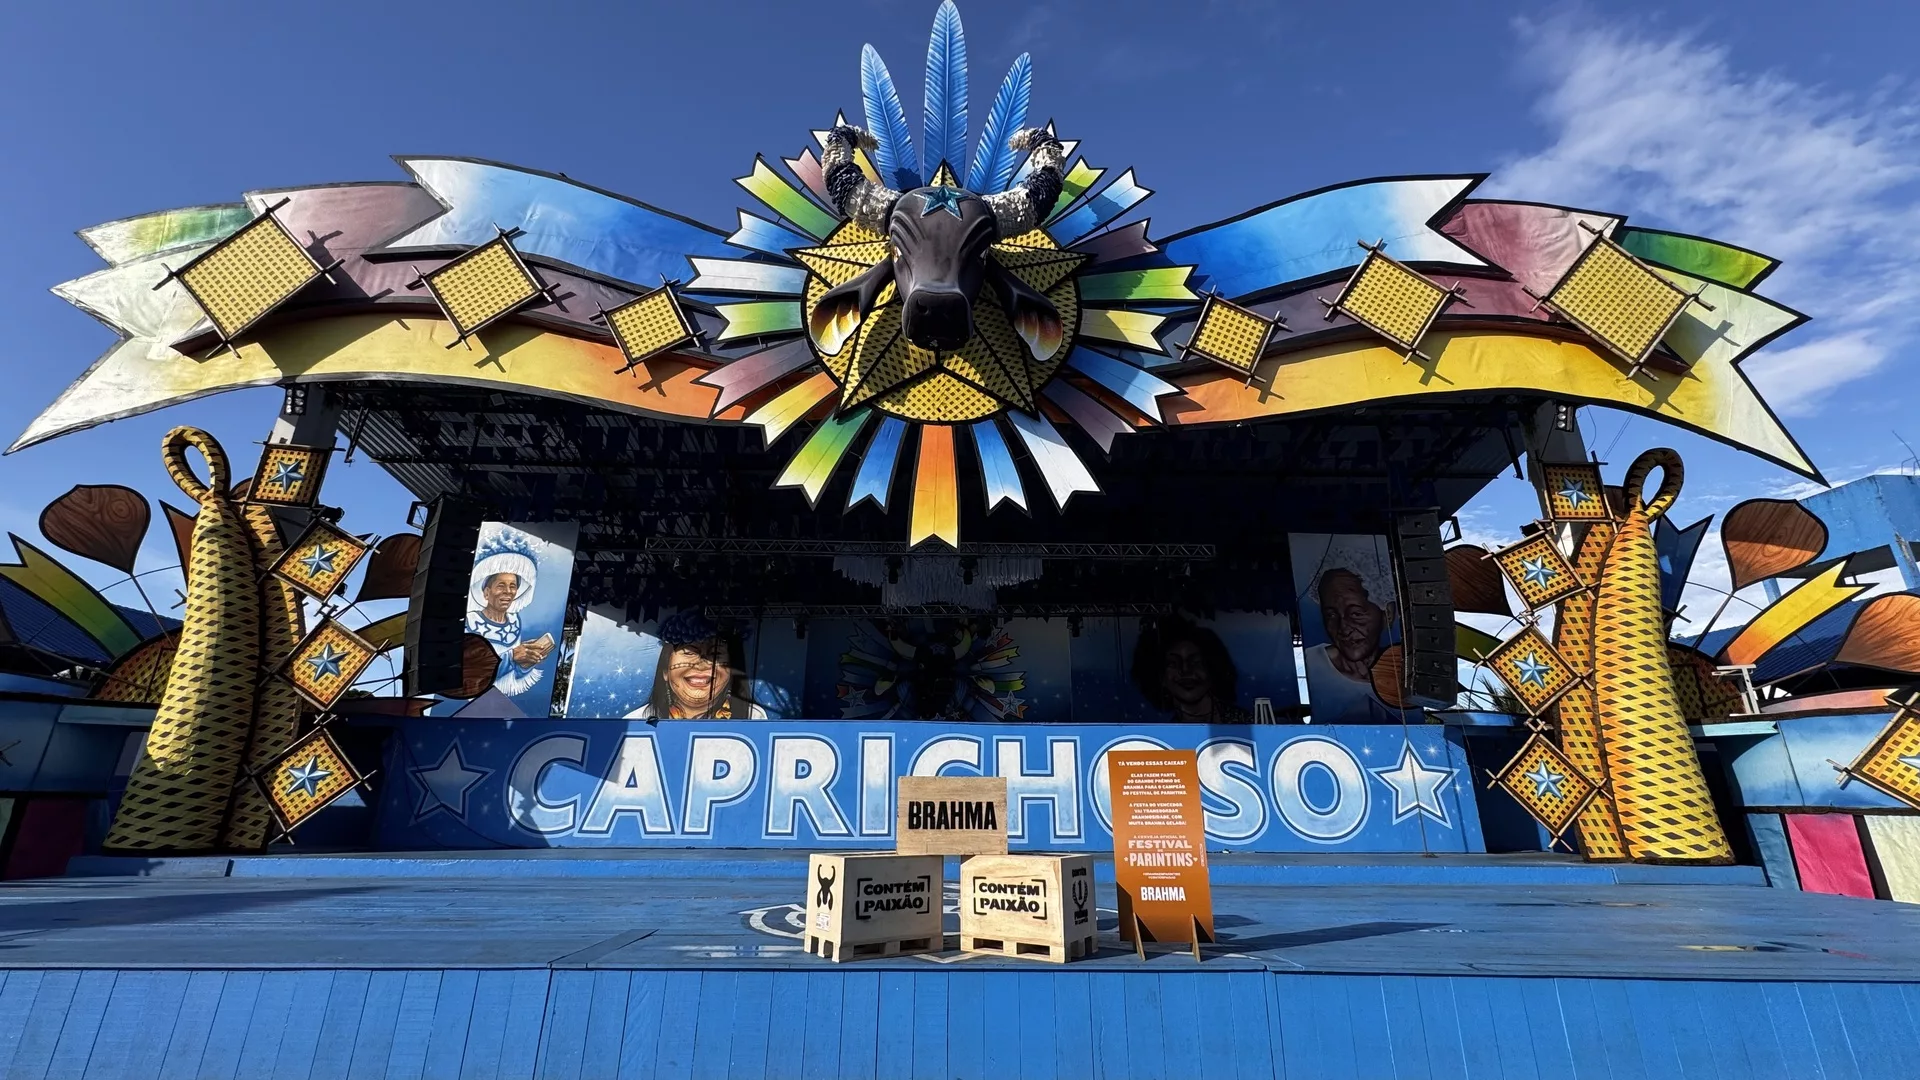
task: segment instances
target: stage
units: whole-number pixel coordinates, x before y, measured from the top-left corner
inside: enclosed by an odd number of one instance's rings
[[[1603,867],[1552,857],[1221,857],[1214,875],[1220,940],[1201,963],[1169,951],[1140,962],[1114,938],[1110,864],[1098,893],[1104,947],[1096,958],[1062,967],[950,954],[834,965],[804,955],[793,937],[804,863],[792,855],[747,851],[650,853],[629,858],[516,852],[487,857],[356,855],[158,861],[81,860],[77,872],[131,874],[29,881],[0,889],[0,1062],[9,1076],[420,1077],[617,1076],[1360,1076],[1483,1077],[1903,1076],[1920,1030],[1920,908],[1764,888],[1754,868]]]

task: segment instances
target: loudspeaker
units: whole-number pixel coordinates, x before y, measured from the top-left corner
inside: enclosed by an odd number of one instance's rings
[[[463,682],[462,662],[468,587],[484,509],[481,503],[444,495],[430,504],[410,593],[404,636],[403,685],[408,696],[458,690]]]
[[[1413,697],[1451,703],[1458,691],[1453,605],[1436,511],[1394,513],[1389,538],[1406,619],[1403,634],[1405,688]]]

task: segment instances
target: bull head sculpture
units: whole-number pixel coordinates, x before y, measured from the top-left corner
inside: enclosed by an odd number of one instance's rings
[[[1064,334],[1062,319],[1050,301],[988,256],[993,243],[1025,234],[1042,222],[1062,191],[1063,148],[1057,138],[1041,128],[1016,132],[1008,145],[1031,152],[1032,169],[1017,188],[984,197],[956,187],[928,186],[901,193],[867,179],[853,158],[855,146],[872,149],[875,140],[859,127],[839,126],[830,131],[823,162],[827,190],[838,208],[850,219],[887,236],[892,253],[865,273],[825,293],[812,312],[808,330],[824,352],[836,356],[871,314],[889,282],[901,302],[902,333],[913,344],[929,350],[958,350],[974,333],[972,310],[985,283],[1036,360],[1046,358],[1059,348]]]

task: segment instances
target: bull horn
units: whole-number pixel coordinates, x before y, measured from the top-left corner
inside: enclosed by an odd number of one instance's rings
[[[1009,147],[1016,150],[1029,150],[1031,167],[1026,177],[1019,186],[1004,192],[984,196],[994,213],[1000,238],[1007,239],[1026,233],[1046,219],[1060,195],[1063,185],[1064,148],[1055,135],[1048,129],[1028,128],[1015,133],[1009,140]]]
[[[888,218],[901,193],[867,179],[854,158],[855,147],[872,151],[877,145],[875,138],[863,129],[849,125],[837,125],[829,131],[823,158],[823,174],[829,195],[842,215],[859,224],[882,234],[888,232]]]

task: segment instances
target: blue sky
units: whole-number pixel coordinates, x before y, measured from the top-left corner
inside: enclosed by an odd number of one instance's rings
[[[1920,145],[1910,44],[1920,19],[1912,3],[1596,5],[997,3],[963,2],[977,116],[1015,54],[1034,54],[1036,115],[1052,117],[1100,165],[1137,168],[1158,235],[1219,218],[1305,189],[1375,174],[1492,170],[1488,193],[1628,212],[1636,223],[1709,234],[1787,259],[1765,291],[1816,319],[1747,365],[1813,458],[1835,481],[1898,465],[1908,454],[1892,432],[1920,444],[1913,379],[1903,371],[1920,330]],[[0,238],[0,324],[10,329],[0,427],[9,441],[110,343],[111,333],[46,290],[100,266],[73,229],[165,207],[234,200],[247,189],[402,176],[390,153],[468,154],[553,170],[713,222],[728,222],[753,153],[792,153],[839,108],[858,118],[858,46],[875,43],[904,87],[916,86],[935,3],[523,5],[340,2],[293,9],[234,4],[8,5],[0,15]],[[256,390],[107,425],[0,459],[0,527],[32,537],[39,507],[74,483],[121,482],[181,502],[157,461],[159,436],[177,422],[208,426],[244,461],[269,428],[279,393]],[[1792,475],[1653,422],[1588,411],[1588,439],[1617,470],[1648,445],[1675,445],[1690,464],[1679,520],[1720,512],[1742,498],[1797,489]],[[398,530],[409,497],[364,460],[330,474],[328,496],[363,531]],[[1511,480],[1493,487],[1464,519],[1471,536],[1509,537],[1532,511],[1528,493]],[[172,562],[171,544],[156,524],[142,566]],[[918,89],[904,91],[917,125]]]

